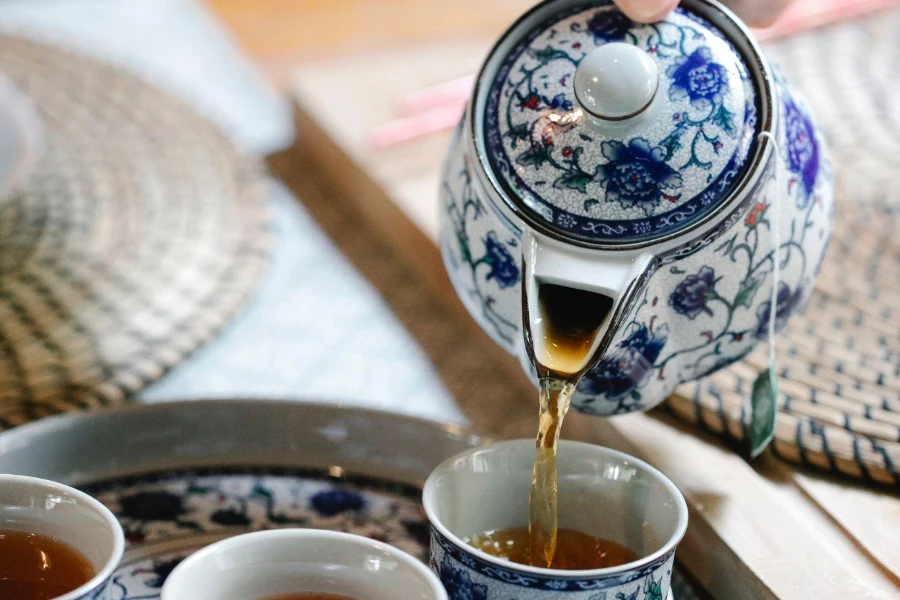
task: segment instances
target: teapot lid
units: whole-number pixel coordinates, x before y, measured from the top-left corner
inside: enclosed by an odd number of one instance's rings
[[[665,21],[648,25],[633,23],[608,0],[550,0],[533,9],[515,24],[493,50],[478,80],[473,126],[480,157],[504,201],[527,222],[556,237],[585,246],[644,245],[679,234],[712,217],[737,188],[749,166],[757,130],[757,92],[745,59],[719,27],[688,8],[677,8]],[[681,6],[713,5],[709,2],[688,1]]]

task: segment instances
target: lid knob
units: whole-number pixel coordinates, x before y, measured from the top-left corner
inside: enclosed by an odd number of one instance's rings
[[[629,43],[613,42],[602,45],[583,58],[576,71],[574,81],[575,96],[582,109],[597,119],[609,121],[623,121],[639,114],[649,107],[656,93],[659,83],[659,76],[657,64],[646,51]]]

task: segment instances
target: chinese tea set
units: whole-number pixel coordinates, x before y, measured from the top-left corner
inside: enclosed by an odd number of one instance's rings
[[[474,319],[501,347],[518,357],[540,388],[538,441],[497,442],[446,460],[424,484],[424,507],[431,525],[431,569],[389,545],[352,535],[312,530],[273,530],[237,536],[209,546],[177,566],[163,588],[162,600],[379,600],[400,597],[422,599],[528,600],[669,597],[675,548],[687,528],[687,508],[682,495],[663,474],[640,460],[602,447],[558,440],[568,408],[603,417],[653,408],[683,382],[703,377],[742,358],[803,306],[822,263],[834,220],[834,186],[826,149],[803,101],[768,61],[745,26],[723,6],[711,0],[686,0],[662,22],[632,23],[610,0],[546,0],[528,11],[500,38],[486,59],[443,165],[440,193],[440,249],[455,290]],[[82,493],[41,480],[5,476],[0,495],[0,598],[82,600],[109,599],[109,579],[125,545],[120,527],[106,508]],[[14,507],[37,506],[21,519]]]

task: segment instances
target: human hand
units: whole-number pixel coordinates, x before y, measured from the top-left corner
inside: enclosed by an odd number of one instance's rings
[[[723,3],[730,7],[735,13],[749,25],[753,27],[765,27],[772,24],[792,0],[723,0]],[[678,0],[614,0],[619,8],[631,19],[638,22],[654,22],[662,19],[678,5]]]

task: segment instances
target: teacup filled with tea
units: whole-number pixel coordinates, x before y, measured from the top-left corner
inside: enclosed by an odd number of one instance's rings
[[[114,570],[118,565],[124,552],[124,534],[114,515],[98,501],[79,491],[61,484],[36,478],[13,475],[0,475],[0,598],[20,600],[107,600],[107,586]]]
[[[425,510],[432,526],[431,565],[452,598],[549,600],[563,595],[568,600],[594,600],[598,598],[666,598],[670,589],[675,548],[687,530],[687,506],[676,486],[653,466],[620,452],[587,443],[560,441],[556,490],[559,498],[551,532],[533,535],[538,524],[532,520],[529,503],[535,461],[534,440],[516,440],[497,443],[465,452],[442,463],[427,480],[423,494]],[[544,547],[548,537],[553,540],[551,549]]]

